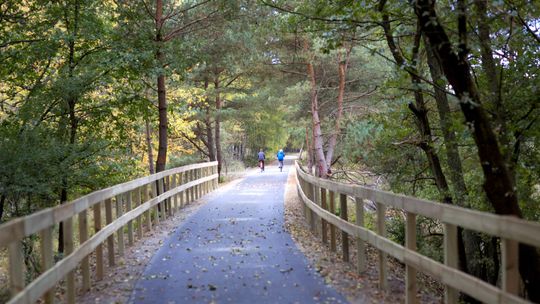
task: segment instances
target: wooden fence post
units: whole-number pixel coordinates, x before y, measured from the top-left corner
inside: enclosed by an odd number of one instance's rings
[[[154,221],[155,219],[155,225],[159,225],[160,221],[160,217],[159,213],[160,207],[160,203],[157,203],[154,208],[155,214]],[[158,196],[158,188],[157,181],[151,183],[151,193],[152,198],[154,198]]]
[[[502,289],[507,292],[518,296],[519,288],[519,258],[518,260],[519,243],[515,241],[509,239],[501,238],[501,242],[500,247],[501,247],[502,277]]]
[[[114,235],[110,235],[107,239],[108,254],[109,266],[114,266],[115,264],[114,240]],[[108,225],[113,222],[112,221],[112,202],[110,198],[105,200],[106,225],[107,224]]]
[[[158,204],[160,207],[160,213],[161,219],[159,220],[166,220],[167,218],[167,199],[163,200]],[[165,185],[164,178],[160,178],[158,181],[158,190],[157,194],[161,194],[165,193]]]
[[[41,263],[42,267],[41,271],[42,273],[53,267],[54,263],[53,235],[53,227],[49,226],[40,232],[41,256]],[[49,290],[44,296],[44,300],[46,304],[54,304],[54,294],[55,296],[54,290]]]
[[[133,227],[133,222],[131,219],[127,224],[128,244],[130,246],[132,246],[134,242]],[[132,202],[132,191],[128,191],[125,195],[126,195],[126,211],[128,212],[132,210],[133,209]]]
[[[137,217],[136,222],[136,233],[139,240],[142,239],[143,235],[142,224],[142,219],[143,215],[142,214]],[[141,188],[139,187],[134,190],[134,202],[135,208],[136,208],[142,204],[141,199]]]
[[[87,291],[91,289],[90,276],[90,271],[89,256],[85,256],[81,262],[82,287],[83,291]],[[84,210],[79,213],[79,234],[80,244],[83,244],[87,240],[89,235],[88,232],[88,221],[87,210]]]
[[[121,227],[117,230],[117,234],[118,252],[119,256],[123,257],[125,252],[124,249],[125,249],[124,238],[124,231],[123,227]],[[116,218],[118,218],[122,216],[123,212],[123,204],[122,199],[123,195],[117,195],[115,200],[116,210]]]
[[[344,231],[342,231],[342,246],[343,260],[346,262],[350,261],[349,260],[349,244],[348,233]],[[343,220],[348,221],[347,199],[347,196],[344,194],[340,194],[340,216]]]
[[[66,256],[70,254],[74,251],[73,228],[73,218],[70,217],[63,222],[63,229],[64,235],[63,233],[64,247],[65,250],[64,255]],[[75,271],[73,270],[67,273],[66,280],[66,299],[69,304],[74,304],[76,295],[75,276]]]
[[[8,245],[9,257],[9,271],[10,285],[11,295],[14,296],[24,289],[25,285],[24,274],[24,258],[22,242],[21,241],[17,241]]]
[[[174,215],[178,210],[178,194],[176,194],[172,197],[173,203],[172,214]],[[177,185],[177,175],[175,174],[174,173],[171,177],[171,187],[170,185],[171,190],[176,189]]]
[[[184,201],[185,191],[181,191],[179,194],[179,198],[180,200],[179,205],[180,203],[180,208],[183,208],[184,206]],[[181,186],[185,183],[184,180],[184,173],[182,172],[180,172],[178,178],[179,176],[179,181],[178,185]]]
[[[444,250],[445,254],[444,256],[445,264],[450,267],[457,269],[458,265],[458,252],[457,239],[458,241],[457,232],[457,226],[449,224],[444,224]],[[459,293],[454,289],[448,286],[445,286],[445,303],[458,303]]]
[[[417,290],[416,269],[407,264],[405,265],[406,269],[406,303],[409,304],[417,303]],[[416,214],[407,212],[406,214],[405,237],[406,237],[405,244],[406,248],[415,251],[417,250],[416,239]]]
[[[145,222],[147,227],[147,231],[151,231],[152,230],[152,226],[151,213],[152,208],[149,208],[145,213]],[[142,203],[146,203],[149,199],[148,184],[142,186]]]
[[[330,248],[332,252],[336,252],[337,248],[336,241],[336,228],[334,225],[330,224]],[[329,209],[330,213],[334,214],[335,216],[335,193],[331,191],[330,194],[330,200]]]
[[[387,255],[383,250],[378,250],[379,260],[379,288],[383,290],[387,290],[388,283],[387,282]],[[386,207],[384,204],[377,202],[377,231],[380,236],[386,237],[385,216],[386,211]]]
[[[324,208],[322,209],[327,210],[328,209],[327,204],[327,195],[326,189],[321,187],[320,189],[321,201],[321,208]],[[327,221],[323,219],[322,220],[322,228],[321,226],[322,234],[322,241],[325,245],[326,244],[328,243],[327,226]]]
[[[103,278],[104,273],[103,252],[103,245],[99,244],[96,249],[95,251],[96,259],[96,280],[102,280]],[[102,203],[98,202],[93,206],[94,218],[94,227],[95,233],[96,233],[101,230],[102,221],[101,214]]]
[[[366,260],[365,245],[364,241],[360,238],[356,238],[357,252],[357,273],[363,273],[366,269]],[[356,225],[361,226],[359,227],[364,227],[364,203],[362,198],[355,198],[355,205]]]

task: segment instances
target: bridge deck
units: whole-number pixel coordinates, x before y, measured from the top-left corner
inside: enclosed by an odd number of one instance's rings
[[[138,282],[130,299],[129,303],[181,303],[189,302],[202,303],[346,303],[345,298],[325,284],[323,279],[308,265],[307,261],[283,227],[283,193],[292,161],[288,160],[282,173],[276,166],[267,166],[266,171],[262,173],[255,169],[241,181],[214,193],[209,196],[209,202],[194,214],[173,234],[168,238],[147,267],[143,276]]]

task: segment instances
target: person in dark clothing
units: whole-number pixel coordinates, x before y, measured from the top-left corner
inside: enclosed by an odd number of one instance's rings
[[[261,172],[263,172],[264,171],[265,163],[264,164],[265,160],[265,155],[262,149],[260,149],[260,152],[258,154],[259,167],[261,168]]]

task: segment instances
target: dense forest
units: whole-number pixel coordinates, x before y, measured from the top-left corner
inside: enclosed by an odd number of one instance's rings
[[[281,148],[303,150],[306,166],[319,177],[350,182],[479,210],[540,221],[540,2],[531,0],[379,1],[261,0],[138,0],[72,0],[52,1],[30,0],[1,0],[0,9],[0,223],[66,202],[90,192],[175,166],[216,159],[221,176],[255,164],[257,151],[262,148],[271,155]],[[459,235],[460,269],[493,284],[500,284],[500,240],[464,229]],[[540,252],[526,245],[520,245],[520,269],[525,297],[540,303]],[[418,250],[441,261],[441,223],[420,219]],[[394,216],[388,233],[403,244],[404,217]],[[33,240],[25,245],[27,267],[39,271],[39,262],[32,260]]]

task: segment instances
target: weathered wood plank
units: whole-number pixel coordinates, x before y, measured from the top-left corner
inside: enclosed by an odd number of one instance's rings
[[[11,295],[14,296],[21,292],[25,288],[24,273],[24,262],[23,247],[21,242],[16,242],[9,244],[8,248],[9,258],[9,274]]]
[[[328,239],[327,224],[326,220],[323,219],[321,220],[322,224],[321,230],[322,236],[322,240],[323,244],[327,244],[328,243]],[[321,202],[321,208],[322,208],[326,210],[328,209],[327,204],[327,193],[325,188],[320,188],[321,194],[320,192]],[[332,195],[332,193],[329,194]]]
[[[518,296],[519,288],[519,282],[520,278],[519,271],[519,262],[518,257],[519,245],[516,241],[505,239],[501,239],[501,246],[502,278],[502,289],[507,292]]]
[[[82,289],[83,291],[87,291],[91,289],[90,274],[90,267],[89,258],[87,255],[81,262]],[[78,217],[79,225],[79,237],[80,243],[84,243],[88,239],[89,235],[88,230],[88,221],[87,210],[83,210],[85,211],[80,212]]]
[[[107,239],[107,246],[108,256],[109,266],[111,267],[115,265],[114,236],[109,236]],[[105,202],[105,212],[106,222],[107,226],[111,224],[113,220],[112,219],[112,203],[111,199],[106,199]]]
[[[342,231],[342,257],[345,262],[349,262],[349,237],[347,233],[348,232]],[[340,216],[344,221],[348,221],[347,195],[343,194],[340,194]]]
[[[133,245],[134,241],[133,225],[133,221],[129,221],[127,225],[128,245],[131,246]],[[126,211],[128,211],[132,210],[132,192],[136,190],[134,190],[125,193],[126,203]]]
[[[330,248],[332,252],[336,252],[337,251],[336,234],[336,226],[334,225],[330,225]],[[329,209],[330,213],[335,214],[335,194],[332,190],[332,192],[330,192],[330,197]]]
[[[412,304],[417,303],[417,289],[416,270],[413,266],[406,264],[406,295],[405,299],[407,304]],[[406,236],[405,244],[407,248],[413,251],[417,251],[416,236],[416,215],[413,213],[406,213],[405,238]]]
[[[143,226],[142,228],[143,215],[137,217],[136,222],[136,232],[138,240],[142,239],[143,235]],[[141,191],[143,187],[134,190],[134,199],[133,197],[135,208],[141,205],[142,201],[141,200]]]
[[[458,268],[458,248],[457,243],[458,237],[457,235],[458,231],[456,226],[449,224],[444,224],[444,255],[445,265],[446,265],[452,268]],[[457,303],[459,299],[459,295],[458,291],[446,285],[445,290],[445,303]]]
[[[118,229],[117,234],[118,256],[123,257],[125,253],[124,232],[123,226],[121,229]],[[115,202],[116,208],[116,218],[118,218],[122,216],[124,212],[123,211],[123,195],[117,195],[116,198]]]
[[[64,232],[63,236],[65,255],[69,255],[74,252],[74,243],[73,222],[73,218],[68,218],[63,223],[63,232]],[[75,304],[76,293],[76,289],[75,270],[74,272],[75,266],[67,273],[66,278],[66,299],[67,303],[71,304]]]
[[[40,232],[40,245],[41,257],[42,273],[49,269],[53,267],[54,263],[54,259],[53,236],[53,226],[45,229]],[[54,304],[54,290],[48,290],[45,294],[43,299],[46,304]]]
[[[387,263],[387,253],[380,249],[378,253],[379,257],[379,261],[378,265],[379,273],[379,288],[383,290],[387,290],[388,286]],[[385,237],[386,235],[385,217],[386,213],[386,207],[384,204],[377,202],[377,232],[381,237]]]
[[[357,273],[363,273],[366,269],[366,258],[365,245],[364,241],[360,238],[356,236],[357,256]],[[356,225],[361,226],[359,227],[364,227],[364,204],[363,199],[359,198],[355,198],[355,207]]]
[[[96,258],[96,280],[98,281],[103,279],[104,273],[103,247],[104,246],[100,243],[96,248],[95,254]],[[101,229],[102,223],[102,213],[101,211],[102,207],[102,203],[100,202],[93,206],[94,218],[94,228],[95,232],[94,234],[98,233]]]

